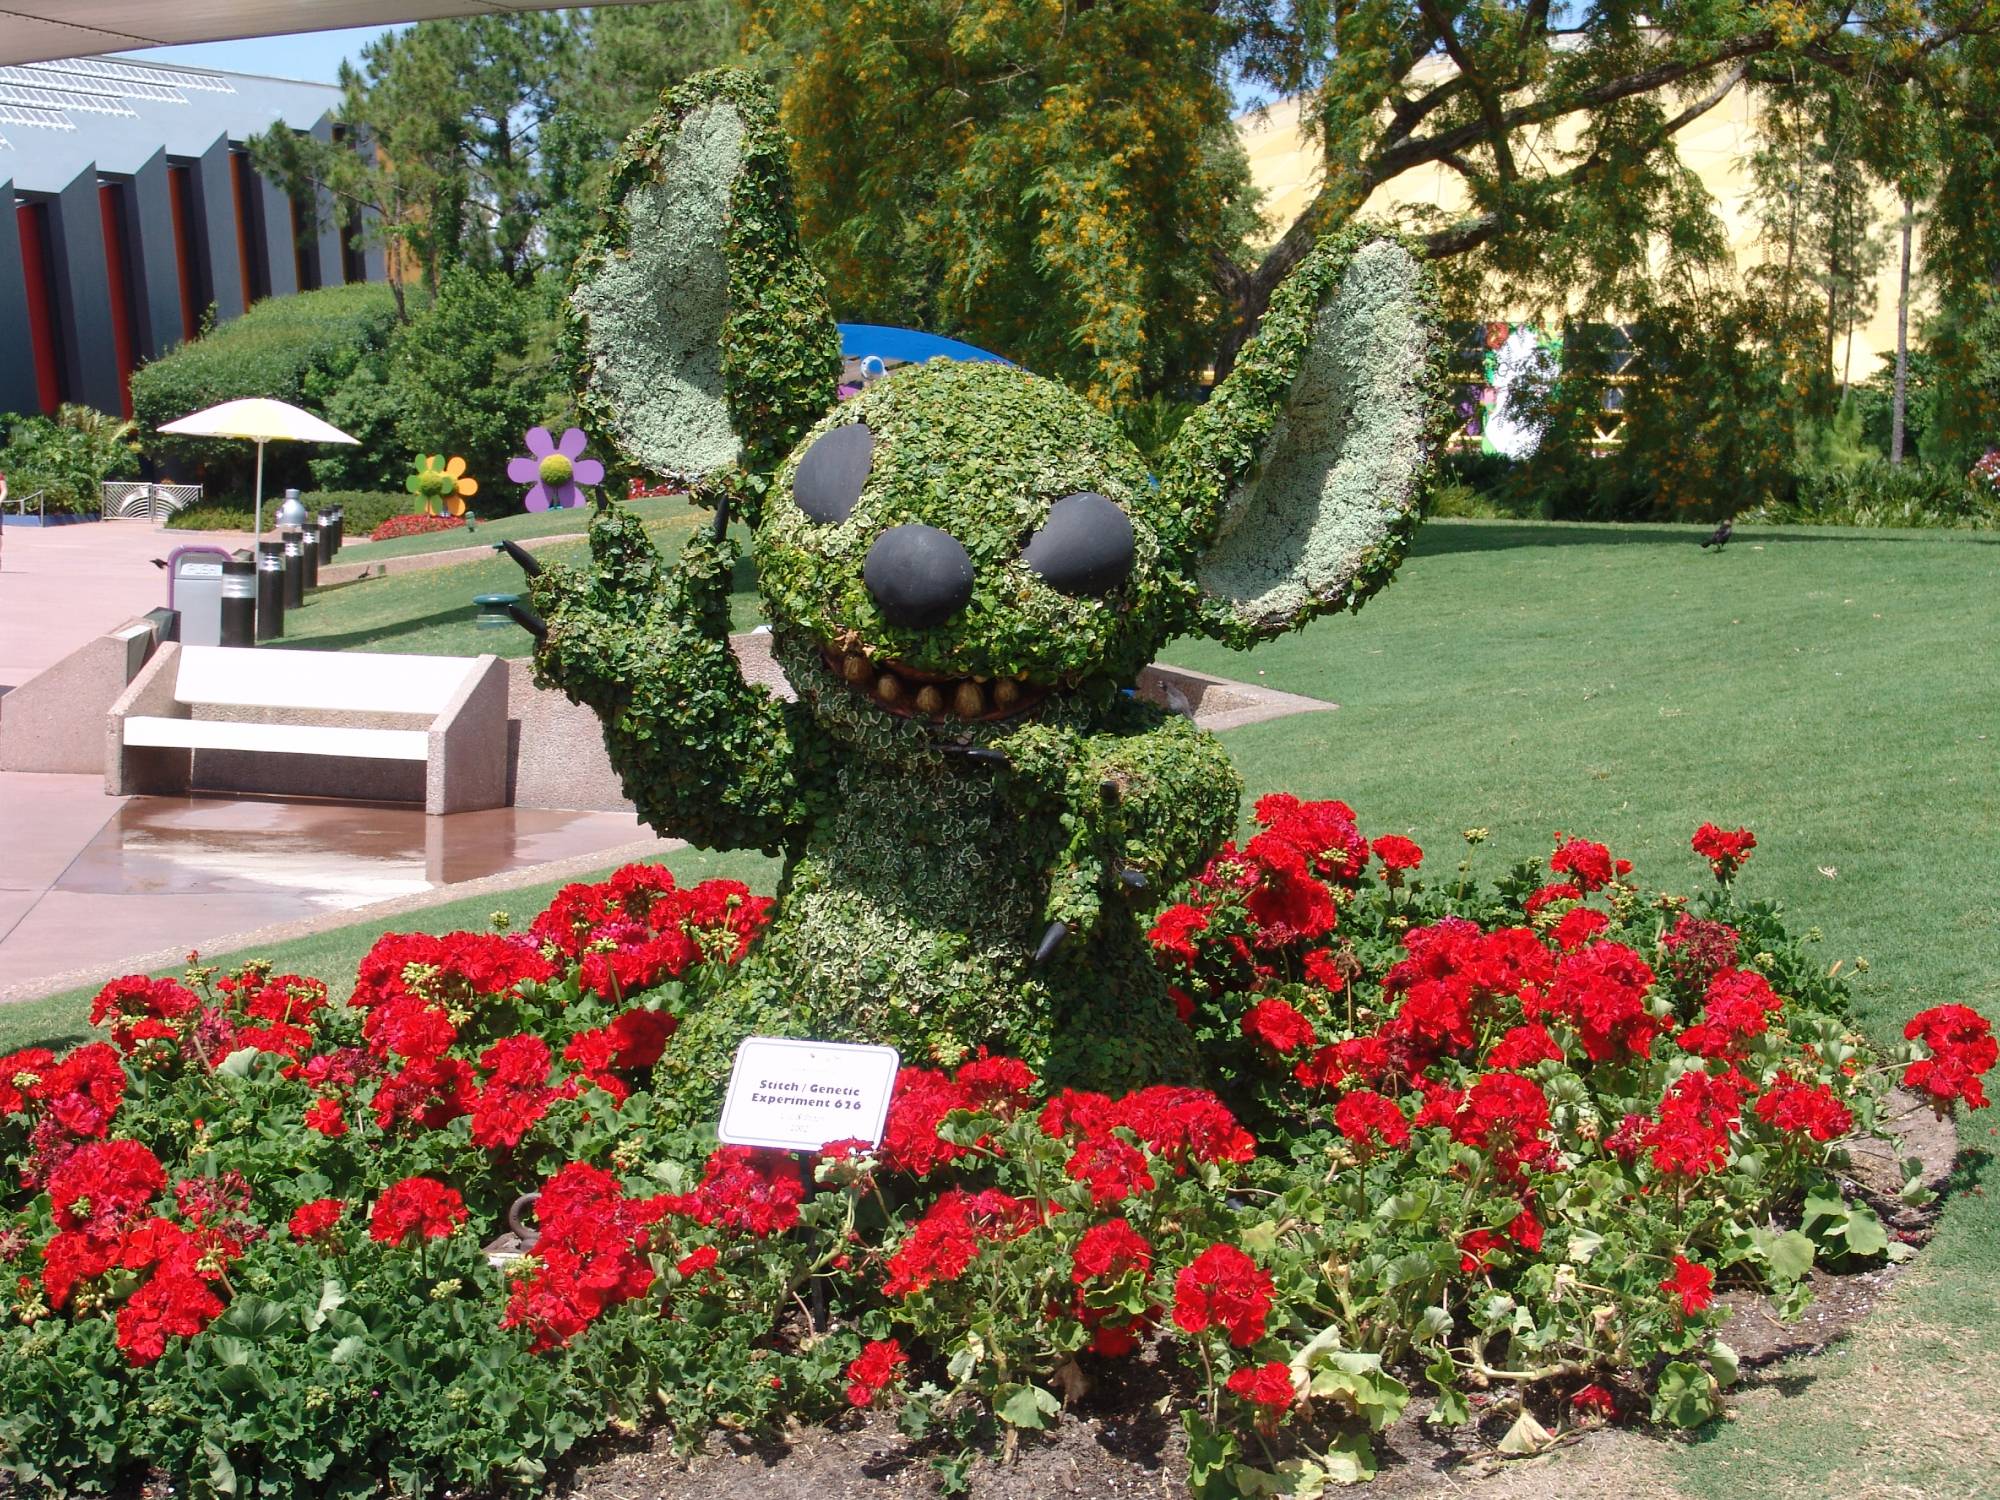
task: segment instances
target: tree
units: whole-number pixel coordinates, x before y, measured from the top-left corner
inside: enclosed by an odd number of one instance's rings
[[[1114,406],[1197,376],[1208,362],[1227,306],[1217,294],[1215,266],[1233,263],[1255,221],[1246,163],[1229,122],[1229,97],[1222,80],[1234,28],[1210,7],[1187,0],[1133,0],[1115,5],[926,0],[886,7],[872,0],[747,0],[746,44],[784,76],[784,118],[796,141],[800,219],[842,316],[955,330],[1046,373],[1062,375]]]
[[[394,411],[395,434],[405,454],[448,453],[464,457],[492,498],[513,495],[501,478],[507,458],[518,452],[525,429],[538,423],[568,424],[571,398],[554,350],[558,282],[547,275],[523,287],[504,273],[454,265],[441,274],[436,298],[398,333],[388,356],[387,403]],[[504,500],[481,509],[511,509]]]
[[[551,200],[538,137],[554,111],[556,95],[576,62],[577,21],[561,16],[530,14],[422,23],[367,45],[360,68],[342,64],[341,138],[324,142],[279,124],[251,142],[257,165],[304,204],[315,204],[323,193],[360,218],[363,233],[406,254],[427,287],[435,290],[443,268],[455,265],[494,268],[522,283],[532,278],[542,260],[540,224]]]
[[[865,0],[747,0],[747,41],[787,76],[786,121],[797,137],[803,217],[845,303],[990,336],[1026,358],[1068,373],[1101,360],[1092,387],[1117,403],[1207,359],[1226,371],[1277,284],[1317,239],[1354,217],[1374,191],[1416,167],[1441,166],[1462,183],[1470,208],[1455,220],[1412,220],[1437,255],[1460,258],[1454,278],[1466,311],[1481,301],[1593,319],[1628,314],[1667,283],[1688,291],[1728,260],[1716,207],[1676,151],[1675,134],[1743,89],[1783,89],[1802,119],[1825,118],[1840,99],[1851,163],[1884,178],[1959,43],[2000,25],[2000,0],[1951,0],[1858,12],[1849,0],[1742,6],[1720,0],[1572,8],[1537,0],[1183,0],[968,0],[887,6]],[[1304,119],[1326,162],[1314,199],[1260,257],[1244,254],[1246,193],[1229,156],[1229,82],[1237,77],[1307,101]],[[1854,284],[1854,227],[1844,222],[1818,263],[1825,283]],[[1831,321],[1835,334],[1858,310],[1836,286]]]
[[[566,266],[596,226],[596,209],[609,163],[626,137],[653,112],[663,91],[694,73],[726,63],[735,56],[740,19],[734,0],[678,0],[669,4],[602,6],[580,21],[574,63],[556,99],[556,108],[539,137],[548,179],[548,200],[544,218],[550,263]]]

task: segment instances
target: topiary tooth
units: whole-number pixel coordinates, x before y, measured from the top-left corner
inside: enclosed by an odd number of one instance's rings
[[[885,703],[894,703],[900,700],[903,691],[902,682],[892,674],[884,673],[878,679],[875,685],[876,696]]]
[[[922,712],[928,715],[936,715],[942,712],[945,705],[944,693],[936,685],[925,685],[917,692],[915,700],[916,707]]]
[[[953,696],[953,710],[960,718],[971,719],[983,716],[987,710],[986,698],[976,682],[966,681],[959,684]]]
[[[864,656],[857,653],[851,653],[842,658],[841,672],[847,682],[858,685],[865,684],[873,672],[871,666]]]
[[[1013,680],[1002,679],[993,685],[993,699],[996,706],[1002,709],[1010,708],[1020,700],[1020,689]]]

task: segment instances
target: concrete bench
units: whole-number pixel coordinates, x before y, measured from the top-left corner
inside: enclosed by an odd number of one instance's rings
[[[111,795],[213,791],[422,802],[427,812],[439,814],[507,805],[507,673],[502,659],[192,646],[166,643],[112,707],[107,727],[106,784]]]

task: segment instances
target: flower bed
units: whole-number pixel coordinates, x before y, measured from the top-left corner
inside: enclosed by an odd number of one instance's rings
[[[423,513],[393,516],[375,527],[368,537],[372,541],[383,541],[462,528],[466,525],[464,517]]]
[[[525,933],[384,936],[342,1005],[315,979],[251,968],[108,984],[91,1016],[103,1037],[59,1057],[35,1048],[0,1059],[0,1154],[20,1185],[0,1202],[0,1268],[13,1292],[0,1342],[0,1465],[54,1494],[88,1493],[151,1467],[191,1494],[355,1495],[530,1487],[583,1436],[663,1421],[677,1437],[887,1404],[957,1483],[973,1451],[1059,1422],[1062,1392],[1117,1381],[1142,1345],[1194,1372],[1199,1396],[1182,1415],[1198,1495],[1299,1494],[1373,1472],[1371,1439],[1421,1393],[1440,1424],[1467,1422],[1475,1399],[1516,1414],[1506,1445],[1531,1452],[1568,1427],[1621,1419],[1692,1427],[1717,1415],[1737,1360],[1719,1335],[1722,1287],[1758,1287],[1798,1310],[1813,1267],[1860,1268],[1905,1251],[1841,1185],[1845,1142],[1885,1128],[1884,1092],[1895,1077],[1941,1111],[1980,1106],[1998,1048],[1984,1019],[1956,1004],[1917,1015],[1894,1057],[1873,1057],[1848,1020],[1837,977],[1786,935],[1772,906],[1734,893],[1754,838],[1705,825],[1693,842],[1717,878],[1696,898],[1644,894],[1604,846],[1558,835],[1553,853],[1485,887],[1395,835],[1367,841],[1343,804],[1270,797],[1243,847],[1227,846],[1153,923],[1152,940],[1215,1087],[1152,1086],[1115,1098],[1049,1086],[1010,1057],[907,1060],[880,1148],[836,1147],[810,1163],[664,1127],[651,1076],[686,1006],[725,995],[769,905],[730,881],[681,889],[651,866],[562,891]],[[528,1257],[495,1264],[484,1251],[518,1194],[535,1191],[539,1239]]]

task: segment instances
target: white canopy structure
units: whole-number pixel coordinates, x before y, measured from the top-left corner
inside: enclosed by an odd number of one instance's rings
[[[560,7],[535,0],[173,0],[7,0],[0,12],[0,66],[163,46],[396,23],[455,16],[516,14]]]
[[[328,442],[358,445],[359,440],[300,408],[271,398],[248,398],[229,401],[160,426],[159,431],[178,435],[241,438],[257,443],[256,493],[253,538],[260,537],[265,443],[275,440]]]

